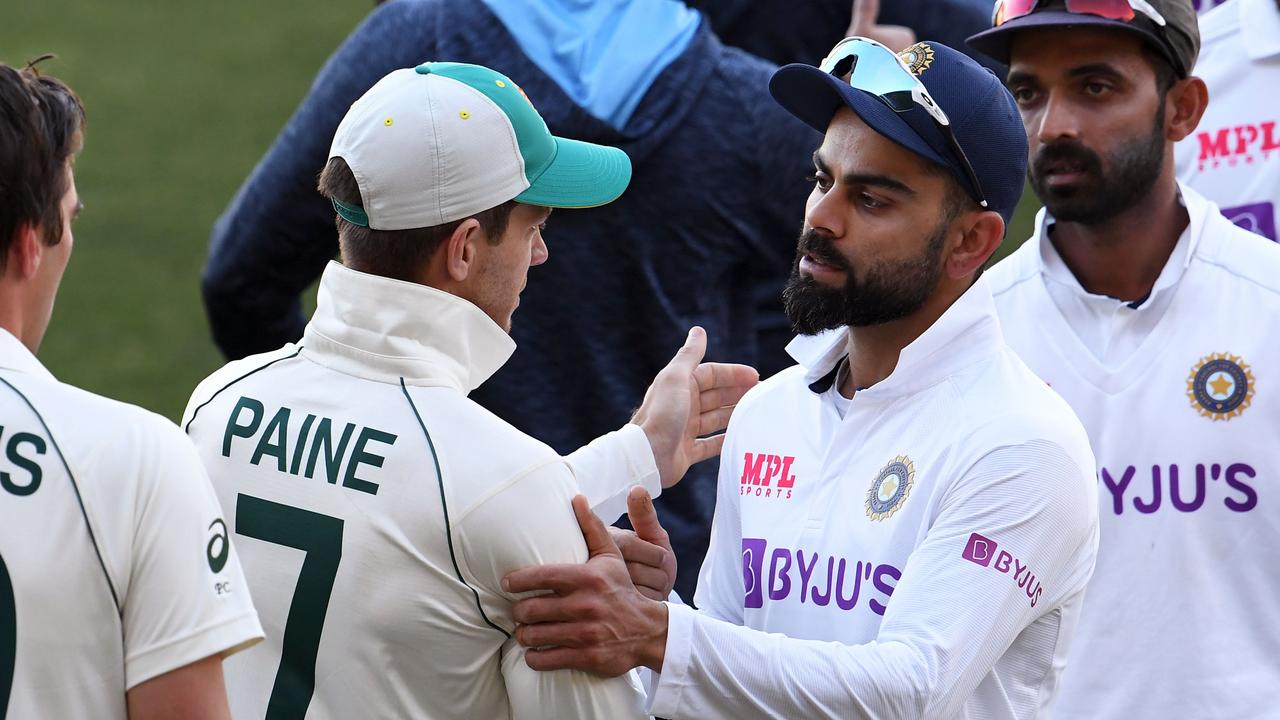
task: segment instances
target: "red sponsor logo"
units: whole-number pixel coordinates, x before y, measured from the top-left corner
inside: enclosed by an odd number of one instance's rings
[[[1199,169],[1203,171],[1206,167],[1217,168],[1224,162],[1233,167],[1240,163],[1250,164],[1259,159],[1270,160],[1273,152],[1280,153],[1280,129],[1276,120],[1253,124],[1245,124],[1198,132],[1196,135],[1200,152],[1199,157]]]
[[[796,457],[761,453],[748,453],[744,454],[743,468],[741,478],[741,496],[774,497],[784,499],[790,499],[796,478],[791,471]]]

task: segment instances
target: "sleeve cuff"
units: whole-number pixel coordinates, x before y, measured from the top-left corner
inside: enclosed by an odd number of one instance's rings
[[[668,602],[668,625],[662,672],[653,674],[657,682],[650,686],[650,706],[647,712],[656,717],[678,717],[681,698],[684,689],[689,683],[689,670],[693,627],[697,620],[697,611],[686,605]]]
[[[662,489],[655,458],[644,431],[638,425],[628,424],[619,430],[606,434],[566,457],[578,481],[579,491],[585,495],[594,512],[606,523],[611,523],[626,512],[626,496],[632,486],[641,485],[655,498],[659,496]]]
[[[255,645],[263,639],[264,635],[255,612],[251,610],[234,618],[192,633],[185,637],[143,650],[126,659],[126,691],[148,680],[214,655],[224,658]]]

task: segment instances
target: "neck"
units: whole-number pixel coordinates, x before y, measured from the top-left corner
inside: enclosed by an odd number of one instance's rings
[[[25,299],[19,296],[12,288],[0,284],[0,327],[13,335],[29,349],[32,353],[36,353],[43,331],[33,327],[28,314],[24,314],[23,310]]]
[[[848,373],[844,375],[838,391],[846,398],[852,398],[857,390],[869,387],[887,378],[896,367],[901,351],[934,324],[941,316],[965,291],[972,283],[967,277],[959,287],[945,281],[923,306],[912,315],[890,322],[869,326],[847,328]]]
[[[1127,301],[1139,300],[1149,294],[1189,221],[1188,213],[1178,200],[1171,158],[1166,158],[1165,169],[1151,191],[1140,202],[1118,215],[1096,226],[1069,222],[1057,222],[1049,239],[1065,263],[1087,292]]]

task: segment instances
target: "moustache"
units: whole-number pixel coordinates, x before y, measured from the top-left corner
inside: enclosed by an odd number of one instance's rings
[[[1052,169],[1065,167],[1096,175],[1101,174],[1102,164],[1098,155],[1081,144],[1071,141],[1061,141],[1043,146],[1034,159],[1032,165],[1034,176],[1043,177]]]
[[[812,228],[804,230],[798,240],[798,252],[797,263],[800,256],[807,255],[822,263],[847,272],[851,269],[847,260],[837,252],[832,241]]]

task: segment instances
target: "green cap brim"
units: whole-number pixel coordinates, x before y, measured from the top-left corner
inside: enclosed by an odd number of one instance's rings
[[[556,137],[557,150],[554,159],[544,172],[532,182],[531,186],[515,198],[518,202],[552,208],[586,208],[604,205],[618,198],[628,186],[632,172],[630,160],[625,152],[616,148]]]

